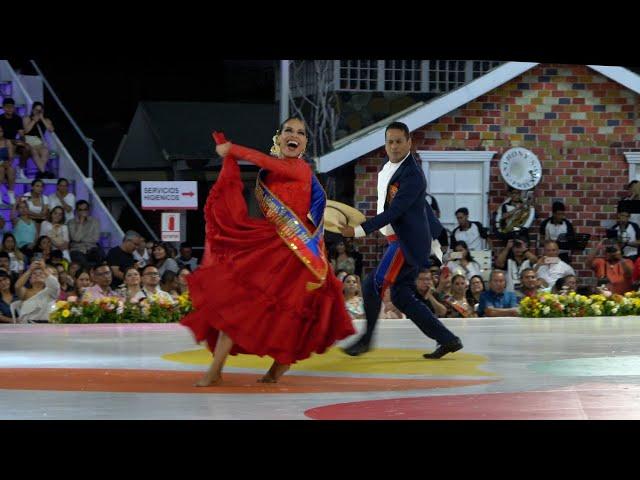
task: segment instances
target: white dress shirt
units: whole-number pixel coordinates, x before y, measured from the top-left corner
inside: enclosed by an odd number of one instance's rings
[[[391,179],[405,160],[410,156],[410,151],[400,162],[394,163],[387,161],[378,175],[377,192],[378,192],[377,213],[378,215],[384,211],[384,206],[386,201],[388,186]],[[380,231],[384,236],[389,236],[394,234],[393,228],[388,224],[381,228]],[[355,228],[355,238],[360,238],[366,236],[364,229],[360,226]]]

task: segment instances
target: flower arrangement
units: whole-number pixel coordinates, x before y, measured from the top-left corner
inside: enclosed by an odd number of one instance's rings
[[[598,316],[613,316],[640,315],[640,292],[628,292],[624,295],[613,294],[607,296],[600,294],[585,296],[573,292],[566,295],[559,295],[548,293],[542,293],[535,297],[526,297],[521,300],[519,308],[520,316],[532,318],[577,317]]]
[[[192,304],[188,292],[181,295],[173,302],[165,298],[155,295],[137,302],[126,301],[120,297],[106,297],[92,301],[80,299],[72,296],[65,300],[56,302],[52,309],[49,319],[52,323],[82,324],[93,323],[163,323],[176,322],[193,310]]]

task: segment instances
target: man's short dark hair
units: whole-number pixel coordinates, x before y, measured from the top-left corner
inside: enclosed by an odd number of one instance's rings
[[[81,206],[83,205],[87,205],[90,209],[90,205],[88,201],[84,200],[78,200],[76,203],[76,209]]]
[[[469,210],[465,207],[461,207],[455,211],[455,215],[458,215],[456,214],[461,213],[467,216],[469,216]]]
[[[151,268],[155,268],[157,271],[157,267],[155,265],[147,264],[140,270],[141,275],[144,275],[147,269]]]
[[[385,136],[386,136],[387,131],[391,129],[400,130],[404,132],[406,138],[409,139],[410,137],[410,133],[409,129],[407,125],[401,122],[392,122],[386,127],[385,132]]]
[[[489,277],[489,281],[491,281],[496,274],[503,274],[506,278],[506,273],[504,270],[498,269],[493,269],[490,273]]]
[[[104,266],[108,267],[111,272],[111,269],[109,265],[106,261],[102,261],[104,262],[98,262],[98,263],[91,266],[91,271],[94,271],[101,267],[105,267]]]
[[[552,203],[552,212],[555,213],[559,211],[565,211],[565,205],[561,202],[557,201]]]
[[[4,97],[2,104],[3,106],[10,105],[15,105],[15,101],[14,99],[10,97],[6,97],[5,99]]]
[[[65,182],[68,184],[70,183],[68,179],[62,177],[58,179],[57,184],[57,185],[61,185],[59,184],[64,181]]]
[[[192,245],[186,242],[184,242],[180,244],[180,249],[187,248],[192,248]]]

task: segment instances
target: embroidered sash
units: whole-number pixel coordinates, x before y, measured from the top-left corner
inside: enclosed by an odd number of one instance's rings
[[[375,273],[374,280],[374,287],[380,298],[382,298],[386,289],[392,284],[394,283],[404,263],[404,256],[400,247],[399,241],[397,241],[397,237],[392,236],[388,247],[384,254],[382,259]]]
[[[321,287],[327,278],[328,264],[325,252],[324,239],[324,226],[323,219],[326,202],[326,195],[315,175],[312,175],[312,183],[310,209],[308,216],[315,226],[315,231],[311,232],[290,208],[272,192],[264,183],[264,177],[268,171],[261,169],[258,175],[255,192],[258,203],[266,219],[274,225],[279,235],[284,242],[312,273],[319,281],[319,283],[307,282],[306,289],[310,291]]]

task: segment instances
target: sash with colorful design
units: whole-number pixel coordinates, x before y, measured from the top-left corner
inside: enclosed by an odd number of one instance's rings
[[[325,193],[316,177],[312,174],[312,182],[310,211],[308,216],[316,228],[312,233],[292,210],[265,185],[264,180],[267,170],[261,169],[258,175],[255,192],[258,203],[265,217],[275,226],[278,233],[284,242],[312,273],[320,283],[308,282],[306,286],[307,290],[313,290],[322,286],[326,279],[328,268],[328,262],[325,254],[324,237],[324,226],[323,219],[326,202],[326,197]]]
[[[404,263],[404,257],[399,242],[395,236],[388,237],[390,242],[388,247],[384,254],[382,259],[375,273],[374,280],[374,285],[376,293],[382,298],[386,289],[394,283]]]

